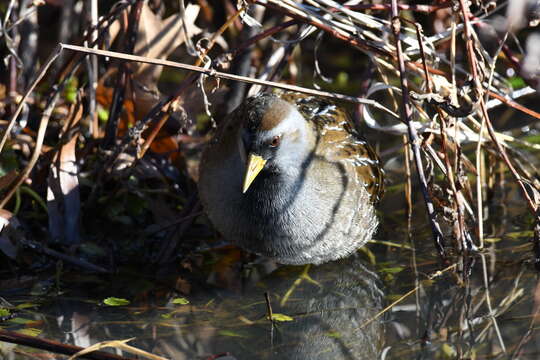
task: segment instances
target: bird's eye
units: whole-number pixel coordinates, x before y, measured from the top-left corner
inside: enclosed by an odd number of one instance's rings
[[[280,145],[281,140],[281,136],[274,136],[270,142],[269,143],[270,147],[276,147]]]

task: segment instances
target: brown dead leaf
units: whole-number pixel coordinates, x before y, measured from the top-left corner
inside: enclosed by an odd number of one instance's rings
[[[185,41],[185,35],[183,31],[182,19],[179,13],[170,16],[164,19],[152,12],[147,3],[145,3],[142,9],[137,37],[137,42],[135,46],[135,54],[141,56],[160,59],[165,59]],[[134,73],[134,79],[144,84],[154,91],[161,72],[162,68],[154,65],[140,63],[135,65],[133,69]],[[186,26],[190,37],[199,34],[203,31],[194,24],[198,16],[200,9],[199,5],[189,4],[186,9]],[[113,39],[119,34],[120,30],[128,27],[121,22],[125,19],[121,17],[113,25],[109,27],[109,34]]]
[[[179,46],[185,41],[186,35],[183,30],[181,14],[176,14],[164,19],[158,17],[145,5],[141,16],[139,34],[135,48],[136,54],[153,58],[165,59]],[[160,68],[149,64],[141,64],[135,76],[136,79],[146,84],[149,83],[153,84],[157,83],[161,70]],[[202,30],[194,24],[198,16],[200,9],[199,5],[189,4],[186,9],[185,14],[186,28],[190,37],[199,34]]]
[[[158,154],[171,154],[177,151],[179,147],[177,141],[173,137],[169,136],[162,136],[164,137],[159,137],[153,142],[151,147],[154,152]]]
[[[166,59],[185,41],[186,37],[183,27],[181,14],[172,15],[166,19],[162,19],[151,11],[146,2],[143,7],[139,24],[139,30],[135,47],[135,54],[151,58]],[[159,66],[143,63],[137,63],[133,69],[133,74],[131,86],[127,93],[131,96],[134,105],[134,115],[136,119],[142,119],[162,97],[157,87],[157,84],[163,68]],[[199,34],[202,30],[194,24],[198,16],[200,9],[199,5],[189,4],[185,12],[186,26],[189,37]]]
[[[120,117],[118,135],[123,136],[129,127],[135,124],[136,117],[135,104],[133,100],[129,97],[124,100],[122,107],[122,111]],[[110,108],[112,103],[113,95],[113,89],[109,87],[105,86],[105,80],[110,77],[112,73],[107,73],[99,82],[96,91],[96,100],[102,107],[106,108]],[[131,92],[127,92],[128,94]]]
[[[152,12],[146,2],[142,9],[134,54],[159,59],[165,59],[185,41],[181,15],[176,14],[164,19]],[[123,136],[128,127],[134,124],[136,120],[143,119],[162,97],[156,86],[163,67],[142,63],[130,63],[132,76],[126,85],[125,97],[120,118],[118,135]],[[113,89],[105,85],[108,79],[112,78],[116,73],[116,69],[109,72],[100,79],[97,91],[97,100],[103,107],[110,108],[113,96]],[[200,10],[199,5],[189,4],[186,9],[186,27],[190,37],[199,34],[202,30],[194,25]],[[109,29],[111,38],[117,37],[122,29],[128,28],[123,22],[126,18],[120,17]]]

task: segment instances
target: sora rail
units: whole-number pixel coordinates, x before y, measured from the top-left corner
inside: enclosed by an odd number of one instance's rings
[[[374,205],[383,194],[383,175],[379,160],[374,151],[354,128],[348,113],[337,105],[325,99],[293,93],[273,94],[263,93],[246,100],[220,123],[216,133],[203,153],[200,165],[199,191],[201,200],[211,221],[224,237],[250,251],[271,257],[284,264],[317,264],[345,257],[366,243],[376,230],[378,223]]]

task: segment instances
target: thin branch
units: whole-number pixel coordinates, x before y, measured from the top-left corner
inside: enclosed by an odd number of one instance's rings
[[[53,111],[60,94],[57,90],[52,96],[49,101],[46,108],[43,112],[39,126],[34,150],[28,163],[16,180],[10,187],[10,189],[0,202],[0,209],[4,208],[19,187],[27,178],[40,157],[44,139],[49,120]]]
[[[392,30],[395,38],[402,93],[401,112],[401,119],[407,126],[410,145],[412,146],[416,169],[425,203],[428,217],[431,227],[435,245],[441,259],[446,260],[444,248],[444,238],[440,227],[435,218],[434,206],[429,194],[420,152],[420,141],[416,129],[411,123],[412,113],[412,109],[409,98],[407,79],[405,75],[405,64],[402,53],[402,47],[400,39],[400,30],[401,24],[398,11],[397,0],[392,0]]]
[[[397,4],[400,10],[410,11],[422,13],[431,13],[443,9],[451,7],[451,2],[450,1],[440,4],[433,5],[419,4],[414,5],[404,4]],[[391,5],[387,4],[359,4],[355,5],[343,5],[351,10],[370,10],[374,11],[385,10],[391,10]]]
[[[102,143],[104,147],[108,147],[112,146],[116,138],[119,118],[124,105],[124,101],[128,88],[127,83],[131,80],[125,63],[120,63],[118,71],[111,104],[109,112],[109,116],[105,130],[105,136]],[[138,32],[139,23],[144,3],[142,0],[137,0],[130,11],[129,22],[126,32],[127,41],[124,50],[128,53],[133,53],[135,48]]]
[[[482,272],[485,290],[485,298],[489,313],[488,315],[492,322],[494,328],[500,345],[504,353],[508,352],[507,351],[495,316],[495,312],[492,307],[490,294],[489,287],[489,283],[487,275],[487,269],[485,257],[485,254],[480,254],[482,265]]]
[[[0,328],[0,341],[26,346],[31,348],[44,350],[65,355],[73,355],[85,349],[84,348],[72,345],[65,344],[51,340],[39,338],[19,333],[6,330]],[[79,357],[94,360],[136,360],[133,358],[129,358],[113,354],[100,351],[96,351],[94,352],[82,355]]]
[[[470,14],[468,4],[463,0],[459,0],[461,8],[463,19],[465,25],[464,32],[466,39],[467,56],[470,70],[474,81],[475,89],[478,93],[478,99],[482,115],[486,122],[488,132],[499,154],[507,166],[516,181],[519,185],[530,209],[537,219],[538,222],[537,205],[530,196],[525,186],[525,183],[514,167],[508,156],[504,147],[502,147],[497,138],[496,133],[490,120],[483,94],[483,89],[479,78],[477,60],[475,54],[473,41],[471,31],[471,26],[469,20]]]
[[[28,98],[35,88],[45,75],[48,70],[61,53],[62,49],[61,45],[58,45],[51,53],[49,57],[42,67],[38,75],[24,95],[20,101],[17,108],[15,112],[11,117],[9,121],[8,126],[2,135],[2,138],[0,142],[0,153],[1,153],[6,142],[14,125],[17,118],[20,114]]]
[[[273,87],[291,91],[299,92],[311,95],[324,97],[339,101],[344,101],[369,105],[385,112],[395,118],[399,119],[399,115],[390,110],[373,100],[318,90],[270,81],[261,80],[217,71],[213,69],[208,69],[192,65],[175,62],[167,60],[156,59],[128,54],[120,53],[111,51],[101,50],[66,44],[60,44],[61,48],[85,53],[98,55],[106,57],[111,57],[130,61],[134,61],[165,66],[202,73],[209,76],[231,80],[239,81]]]

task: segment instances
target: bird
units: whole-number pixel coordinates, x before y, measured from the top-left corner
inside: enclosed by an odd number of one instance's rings
[[[320,97],[285,91],[281,93],[265,92],[248,98],[220,122],[213,137],[203,151],[200,162],[198,187],[200,200],[212,224],[224,238],[251,252],[273,258],[279,263],[292,265],[319,264],[345,257],[358,249],[371,239],[379,224],[375,206],[384,192],[384,175],[379,158],[373,149],[356,129],[348,112],[330,100]]]

